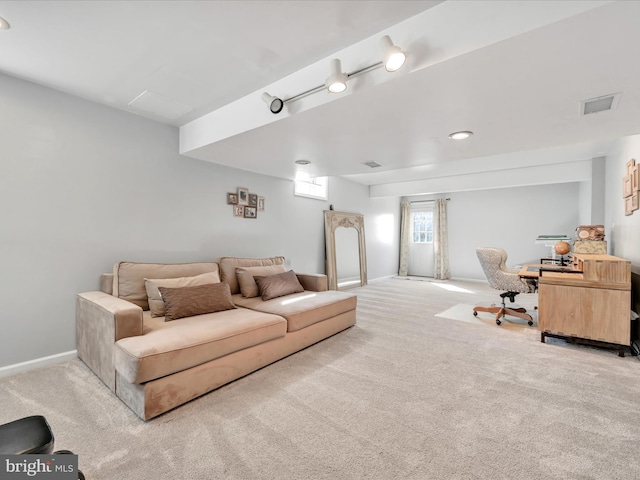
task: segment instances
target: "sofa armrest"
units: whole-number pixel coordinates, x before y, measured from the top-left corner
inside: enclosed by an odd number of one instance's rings
[[[100,282],[100,290],[106,294],[113,295],[113,280],[114,276],[113,273],[105,273],[101,275]]]
[[[113,350],[115,342],[122,338],[143,334],[142,308],[128,301],[97,291],[78,293],[76,308],[76,339],[78,356],[110,388],[115,391],[115,371]]]
[[[323,274],[296,274],[298,279],[305,290],[319,292],[328,290],[327,276]]]

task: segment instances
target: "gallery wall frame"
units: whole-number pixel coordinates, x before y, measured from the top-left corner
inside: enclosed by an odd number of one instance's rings
[[[640,165],[636,164],[634,157],[626,163],[626,169],[625,174],[623,177],[623,182],[622,187],[624,203],[625,215],[632,215],[634,211],[638,210],[640,206],[639,204],[640,188]]]
[[[242,187],[237,187],[236,192],[227,192],[226,197],[227,204],[232,206],[233,212],[233,216],[243,218],[256,219],[258,216],[258,212],[265,212],[265,197],[254,193],[250,193],[248,188]]]

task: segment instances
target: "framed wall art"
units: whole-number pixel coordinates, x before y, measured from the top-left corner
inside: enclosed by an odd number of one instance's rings
[[[238,187],[237,192],[238,201],[238,205],[248,205],[249,203],[249,192],[247,188],[244,188]]]
[[[624,202],[624,209],[625,215],[632,215],[635,210],[638,210],[639,206],[640,184],[639,171],[640,165],[636,165],[635,159],[631,158],[626,164],[625,174],[623,177],[623,182],[622,186]]]
[[[233,210],[234,217],[235,216],[240,217],[244,217],[244,206],[240,205],[234,205]]]
[[[232,206],[233,212],[233,216],[244,218],[256,219],[258,211],[265,211],[265,197],[259,195],[254,193],[250,193],[248,188],[242,187],[237,187],[235,193],[231,192],[227,193],[227,204]]]
[[[627,175],[626,174],[623,178],[623,198],[626,198],[632,195],[632,181],[631,176]]]
[[[244,218],[257,218],[257,208],[255,207],[249,206],[245,206],[244,209]]]

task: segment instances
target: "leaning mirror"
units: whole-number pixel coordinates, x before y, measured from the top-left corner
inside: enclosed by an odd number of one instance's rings
[[[325,213],[326,269],[329,290],[341,290],[366,285],[367,281],[366,258],[364,228],[364,215],[351,213],[328,210]]]

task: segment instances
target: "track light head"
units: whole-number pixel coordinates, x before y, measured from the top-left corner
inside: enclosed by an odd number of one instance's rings
[[[277,97],[269,95],[266,91],[262,95],[262,100],[268,105],[270,110],[273,114],[277,114],[281,112],[284,106],[284,101]]]
[[[406,60],[406,54],[399,47],[394,45],[389,36],[385,35],[381,39],[380,43],[383,50],[383,61],[385,68],[388,72],[394,72],[400,69],[404,64]]]
[[[347,79],[347,75],[342,72],[341,65],[341,61],[338,59],[333,59],[331,62],[331,74],[327,79],[325,83],[326,88],[332,93],[340,93],[346,90],[347,86],[346,83]]]

